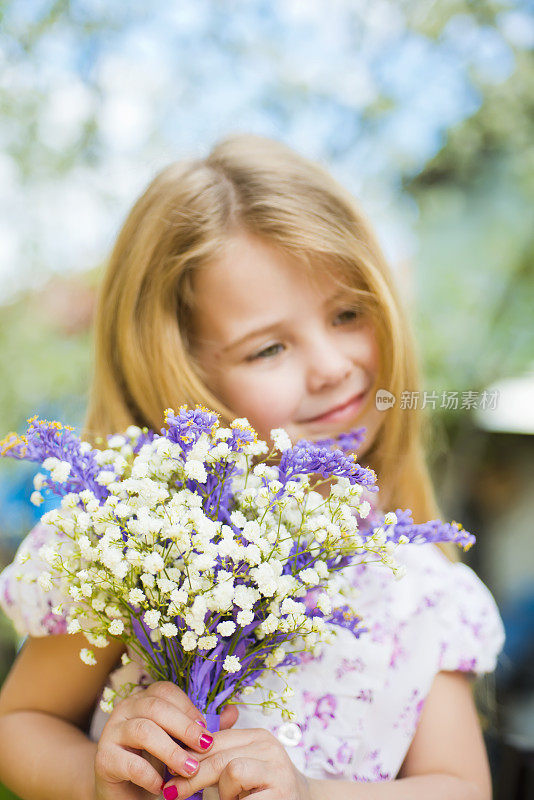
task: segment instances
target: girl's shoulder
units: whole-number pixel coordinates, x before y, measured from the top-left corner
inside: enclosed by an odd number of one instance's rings
[[[436,670],[461,670],[480,674],[493,671],[505,640],[504,625],[496,602],[490,590],[471,567],[462,562],[452,562],[435,544],[409,544],[399,546],[393,558],[407,570],[402,578],[397,579],[390,568],[378,563],[353,568],[347,579],[355,590],[355,603],[364,620],[389,630],[392,637],[403,636],[423,637],[427,646],[435,645],[438,655]]]
[[[52,526],[39,521],[29,532],[20,544],[12,561],[0,573],[0,607],[9,619],[20,636],[32,635],[37,637],[53,634],[65,633],[67,629],[66,615],[70,601],[53,585],[50,589],[46,582],[40,583],[39,578],[44,573],[52,573],[50,565],[44,558],[44,548],[51,546],[57,549],[61,534]]]

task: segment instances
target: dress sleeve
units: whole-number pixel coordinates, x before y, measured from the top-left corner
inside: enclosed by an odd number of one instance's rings
[[[438,562],[436,566],[436,573],[432,577],[436,582],[439,595],[436,609],[439,641],[439,670],[471,672],[480,675],[494,671],[505,641],[505,631],[502,619],[494,597],[488,588],[472,569],[462,562],[450,562],[444,554],[436,547],[432,546],[435,558]]]
[[[58,544],[58,532],[53,526],[38,522],[22,541],[12,562],[6,566],[0,574],[0,607],[11,621],[19,636],[31,635],[36,637],[65,633],[67,628],[67,614],[71,601],[63,595],[57,587],[46,590],[38,583],[37,578],[43,572],[53,572],[52,568],[38,552],[43,545]],[[61,604],[61,614],[55,614],[52,610]]]

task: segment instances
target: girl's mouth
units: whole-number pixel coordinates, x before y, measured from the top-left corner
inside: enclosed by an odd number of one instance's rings
[[[366,390],[358,395],[353,397],[343,405],[321,415],[304,421],[307,423],[320,423],[341,421],[352,418],[362,405],[367,393]]]

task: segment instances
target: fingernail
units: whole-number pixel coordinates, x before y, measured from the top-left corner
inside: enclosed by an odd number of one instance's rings
[[[178,796],[178,791],[176,786],[172,785],[164,789],[163,793],[165,800],[175,800]]]
[[[189,774],[190,774],[194,773],[197,769],[199,765],[198,761],[192,758],[189,758],[185,761],[184,766],[186,770]]]
[[[200,746],[204,749],[208,749],[211,745],[213,742],[213,736],[212,736],[208,734],[202,734],[202,735],[199,740],[199,742]]]
[[[206,723],[203,719],[199,718],[200,719],[196,719],[195,721],[198,725],[202,727],[206,727]]]

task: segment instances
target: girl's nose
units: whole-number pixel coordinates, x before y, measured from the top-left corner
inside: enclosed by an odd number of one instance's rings
[[[310,392],[316,392],[327,386],[333,386],[343,382],[350,374],[354,366],[351,359],[331,342],[323,341],[313,345],[310,349],[308,364],[308,387]]]

